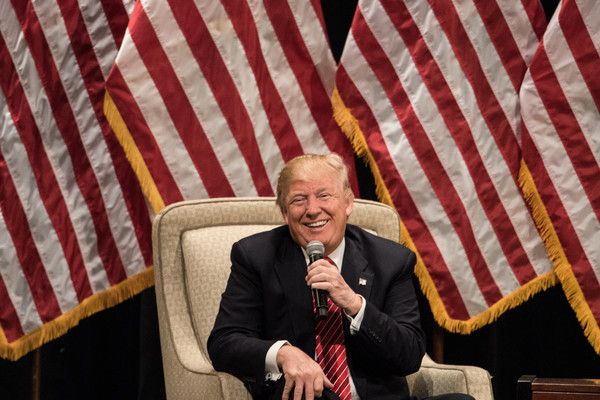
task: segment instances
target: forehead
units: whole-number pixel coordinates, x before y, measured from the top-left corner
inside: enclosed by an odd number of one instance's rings
[[[307,192],[311,193],[323,191],[332,191],[336,192],[341,190],[341,184],[334,174],[325,174],[321,173],[317,175],[309,176],[297,177],[290,182],[289,189],[289,194],[295,194]]]

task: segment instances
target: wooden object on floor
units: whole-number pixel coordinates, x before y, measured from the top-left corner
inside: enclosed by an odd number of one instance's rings
[[[532,375],[524,375],[518,380],[517,387],[518,400],[600,400],[600,379],[570,379],[548,378],[538,378]]]

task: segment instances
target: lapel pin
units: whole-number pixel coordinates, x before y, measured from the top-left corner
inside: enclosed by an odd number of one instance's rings
[[[367,284],[367,280],[363,278],[359,278],[359,280],[358,284],[361,285],[365,285]]]

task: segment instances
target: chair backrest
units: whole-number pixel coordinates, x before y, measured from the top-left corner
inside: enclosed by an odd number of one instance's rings
[[[215,374],[206,351],[206,342],[217,313],[221,294],[224,290],[230,269],[229,253],[234,242],[251,234],[271,229],[284,223],[274,198],[222,198],[181,202],[168,206],[157,215],[153,223],[153,242],[155,273],[155,284],[165,379],[168,397],[187,398],[181,394],[183,385],[195,386],[186,380],[193,379],[194,374]],[[348,221],[380,236],[396,241],[400,241],[400,221],[395,209],[380,203],[363,200],[355,200],[354,210]],[[213,389],[217,390],[223,383],[216,382]],[[192,390],[203,391],[202,384]]]

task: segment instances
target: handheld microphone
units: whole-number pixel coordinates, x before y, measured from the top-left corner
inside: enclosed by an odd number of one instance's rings
[[[328,311],[328,306],[327,291],[319,289],[313,289],[313,295],[318,316],[322,319],[327,317]],[[309,259],[310,264],[324,257],[324,245],[320,241],[314,240],[309,242],[306,249]]]

